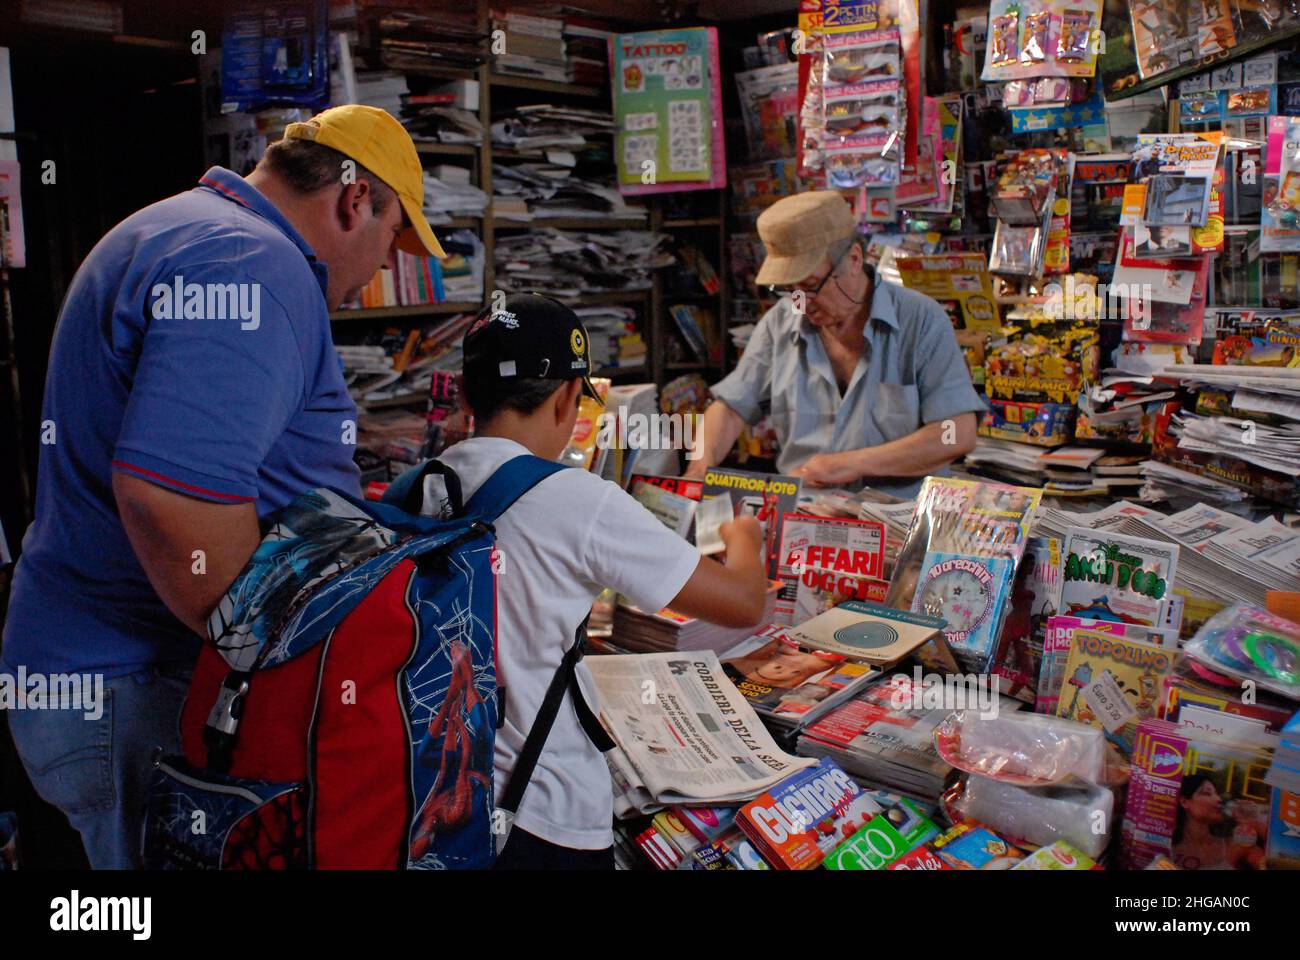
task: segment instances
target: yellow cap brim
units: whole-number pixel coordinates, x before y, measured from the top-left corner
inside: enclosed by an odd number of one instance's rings
[[[398,237],[397,246],[401,251],[417,256],[430,256],[445,259],[446,255],[424,215],[420,204],[399,194],[399,198],[409,224]]]

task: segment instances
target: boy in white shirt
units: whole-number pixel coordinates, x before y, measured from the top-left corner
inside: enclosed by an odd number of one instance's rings
[[[560,662],[601,589],[610,587],[647,611],[669,606],[682,613],[730,626],[752,626],[762,619],[767,583],[760,559],[761,530],[753,518],[741,518],[723,527],[722,536],[728,547],[726,565],[703,557],[615,484],[581,469],[565,469],[544,479],[512,505],[495,524],[502,562],[498,574],[498,681],[507,691],[504,722],[496,737],[495,766],[498,803]],[[466,502],[498,467],[527,452],[554,462],[570,441],[582,392],[592,394],[587,334],[573,311],[548,297],[526,294],[510,296],[501,310],[481,314],[464,339],[464,393],[475,418],[476,436],[447,449],[439,459],[456,473]],[[549,869],[612,869],[612,789],[607,764],[566,696],[551,729],[496,865],[500,868]],[[576,673],[587,704],[598,710],[599,698],[587,669],[579,662]]]

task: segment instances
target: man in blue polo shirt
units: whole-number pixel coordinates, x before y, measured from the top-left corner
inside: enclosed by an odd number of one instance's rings
[[[398,121],[380,109],[353,105],[328,110],[306,123],[293,123],[246,180],[220,167],[208,171],[193,190],[150,206],[119,224],[92,250],[72,281],[54,336],[43,408],[45,439],[39,465],[35,521],[26,534],[0,651],[0,671],[29,679],[62,674],[83,675],[82,690],[103,690],[77,703],[20,702],[9,714],[14,742],[37,791],[70,817],[96,869],[136,866],[151,747],[179,751],[178,715],[208,616],[260,540],[258,521],[307,489],[323,484],[359,496],[358,472],[353,460],[356,415],[331,338],[328,313],[366,284],[396,246],[411,253],[444,256],[422,213],[422,169],[413,143]]]

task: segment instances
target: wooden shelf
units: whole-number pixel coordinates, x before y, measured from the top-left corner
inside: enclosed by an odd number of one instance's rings
[[[643,376],[647,375],[647,367],[643,364],[629,366],[616,366],[600,368],[592,374],[593,376],[610,379],[617,377],[630,375]]]
[[[478,229],[481,225],[482,217],[478,216],[470,217],[452,217],[448,223],[435,223],[431,222],[430,226],[436,231],[440,229],[463,228]]]
[[[605,88],[551,81],[528,77],[494,73],[489,75],[489,84],[495,87],[519,89],[536,92],[597,98],[607,96]]]
[[[354,309],[344,309],[333,311],[330,315],[331,321],[364,321],[406,317],[440,315],[466,312],[475,313],[481,308],[481,304],[474,302],[446,302],[433,304]]]

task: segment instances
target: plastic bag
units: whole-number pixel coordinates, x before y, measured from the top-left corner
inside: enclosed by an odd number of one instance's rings
[[[1106,781],[1106,756],[1104,732],[1099,728],[1041,714],[1019,713],[990,717],[966,711],[958,711],[946,718],[934,732],[936,748],[945,761],[965,772],[1027,786],[1046,786],[1074,777],[1094,783]]]
[[[973,775],[967,780],[963,793],[952,802],[952,807],[963,816],[975,819],[1001,834],[1044,846],[1063,840],[1095,860],[1104,852],[1109,841],[1115,800],[1112,790],[1081,780],[1073,779],[1066,783],[1038,788],[1025,787]]]
[[[1300,625],[1272,614],[1262,609],[1243,604],[1235,604],[1210,618],[1184,647],[1190,657],[1220,673],[1243,680],[1250,680],[1267,689],[1293,699],[1300,699]]]

